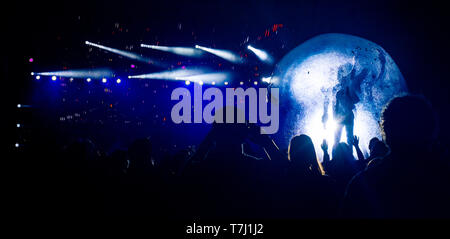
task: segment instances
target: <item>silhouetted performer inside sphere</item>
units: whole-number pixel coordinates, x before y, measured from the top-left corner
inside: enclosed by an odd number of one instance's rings
[[[352,95],[348,86],[344,89],[339,90],[336,94],[335,103],[333,106],[333,114],[337,127],[335,133],[335,143],[339,143],[341,136],[343,127],[345,127],[347,137],[347,141],[350,146],[353,138],[354,118],[353,110],[355,109],[355,105],[359,100],[356,95]]]
[[[337,91],[333,101],[332,107],[332,111],[334,119],[337,125],[335,133],[335,137],[334,144],[339,144],[343,128],[345,127],[346,132],[347,136],[347,143],[352,146],[354,122],[354,115],[353,110],[355,110],[355,104],[361,101],[356,93],[361,91],[361,83],[365,78],[368,74],[368,70],[364,69],[358,74],[356,74],[356,70],[354,66],[349,74],[343,76],[344,69],[346,65],[339,67],[338,77],[341,87],[341,89]],[[328,120],[328,114],[327,112],[329,101],[326,97],[324,104],[324,114],[322,118],[322,121],[325,125]],[[335,89],[332,90],[335,92]]]

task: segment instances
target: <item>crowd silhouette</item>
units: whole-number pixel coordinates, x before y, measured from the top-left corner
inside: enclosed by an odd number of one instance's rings
[[[137,139],[127,150],[117,150],[110,154],[100,152],[90,140],[80,140],[69,145],[56,154],[46,174],[49,187],[48,193],[52,198],[49,204],[61,215],[103,216],[127,218],[138,216],[173,219],[189,218],[397,218],[450,217],[450,171],[448,155],[436,142],[437,123],[430,105],[426,99],[418,96],[401,96],[393,99],[384,109],[380,125],[384,139],[372,138],[369,145],[370,155],[366,159],[359,148],[359,138],[355,135],[350,145],[343,142],[329,146],[325,140],[321,146],[324,156],[320,161],[310,137],[303,134],[293,137],[287,150],[281,150],[269,136],[259,133],[259,128],[251,124],[214,124],[212,129],[200,145],[158,158],[153,156],[151,139]],[[254,143],[265,150],[266,158],[253,157],[247,146]],[[357,159],[353,155],[353,147],[358,153]]]

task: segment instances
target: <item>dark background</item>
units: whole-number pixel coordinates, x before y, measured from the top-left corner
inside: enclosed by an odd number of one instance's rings
[[[253,37],[263,34],[264,30],[275,24],[284,24],[282,42],[274,42],[273,49],[268,49],[279,59],[291,49],[308,39],[322,33],[344,33],[359,36],[379,44],[389,53],[399,67],[411,92],[424,94],[434,105],[441,124],[440,137],[448,146],[449,125],[449,85],[448,81],[449,57],[449,8],[443,3],[428,1],[295,1],[290,2],[274,1],[204,1],[197,2],[178,1],[81,1],[13,1],[2,7],[1,26],[3,45],[1,56],[1,78],[2,100],[8,121],[6,138],[9,146],[14,145],[16,134],[15,127],[18,103],[26,104],[32,101],[33,87],[29,74],[38,66],[40,71],[68,66],[75,68],[98,64],[96,60],[90,58],[83,43],[86,40],[106,42],[118,48],[131,43],[160,41],[168,45],[190,45],[197,44],[216,45],[235,50],[247,34]],[[130,30],[128,34],[113,33],[115,22]],[[183,33],[177,32],[177,26],[181,22],[183,26]],[[32,65],[28,61],[30,56],[36,60]],[[280,44],[286,45],[282,50]],[[411,231],[409,226],[404,229]]]
[[[88,39],[95,41],[110,42],[119,48],[126,44],[135,43],[137,39],[143,42],[148,41],[183,45],[198,44],[217,45],[233,49],[248,35],[255,37],[274,24],[283,24],[284,28],[283,42],[284,48],[280,49],[280,43],[274,44],[272,51],[279,59],[288,51],[304,41],[318,34],[331,32],[352,34],[368,39],[382,46],[395,60],[406,79],[409,90],[414,93],[421,93],[431,100],[437,111],[441,122],[441,137],[446,140],[449,131],[448,100],[449,84],[447,80],[449,27],[448,22],[448,8],[444,4],[427,1],[414,2],[380,1],[294,1],[290,2],[274,1],[128,1],[17,1],[4,8],[2,19],[2,38],[7,41],[3,44],[2,63],[2,81],[7,109],[13,111],[18,102],[29,102],[32,90],[29,74],[37,64],[41,71],[63,66],[80,67],[95,63],[90,62],[83,42]],[[129,30],[127,34],[113,34],[115,22]],[[179,22],[183,27],[182,37],[175,36]],[[32,65],[28,61],[30,56],[36,60]],[[9,124],[14,126],[14,112]]]

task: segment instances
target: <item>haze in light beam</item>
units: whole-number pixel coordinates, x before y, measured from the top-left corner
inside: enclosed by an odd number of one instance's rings
[[[228,61],[235,63],[243,63],[243,61],[240,56],[230,51],[226,50],[219,49],[215,49],[204,47],[197,45],[196,44],[195,48],[200,49],[204,51],[208,52],[217,56]]]
[[[141,44],[141,47],[153,49],[167,52],[178,55],[186,56],[191,57],[199,57],[204,54],[203,53],[202,51],[194,48],[186,47],[175,47],[161,46],[151,45]]]
[[[100,69],[85,69],[69,70],[59,71],[49,72],[45,72],[33,73],[37,75],[48,76],[68,77],[75,78],[102,78],[106,77],[107,78],[112,77],[115,75],[114,74],[111,70],[104,68]]]
[[[229,74],[225,73],[207,73],[205,74],[193,75],[189,76],[185,76],[177,77],[177,80],[182,80],[200,83],[201,82],[207,84],[211,84],[212,82],[219,83],[224,81],[228,78]]]
[[[155,65],[161,67],[166,67],[165,65],[150,58],[141,56],[141,55],[134,53],[117,49],[105,46],[98,44],[92,43],[88,41],[85,41],[85,44],[88,45],[92,46],[111,52],[128,58],[131,59],[146,63]]]
[[[267,52],[260,49],[255,48],[250,45],[249,44],[247,48],[251,51],[262,61],[269,64],[273,63],[273,59],[272,58]]]
[[[128,76],[128,78],[150,79],[154,79],[173,80],[179,80],[176,78],[181,77],[195,75],[201,74],[205,73],[201,70],[195,69],[189,69],[191,70],[185,69],[180,69],[178,70],[168,71],[145,74],[140,75]]]

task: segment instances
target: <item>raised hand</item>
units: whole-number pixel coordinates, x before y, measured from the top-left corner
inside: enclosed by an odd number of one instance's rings
[[[359,144],[359,140],[358,136],[354,136],[352,142],[352,143],[354,146],[358,146]]]

